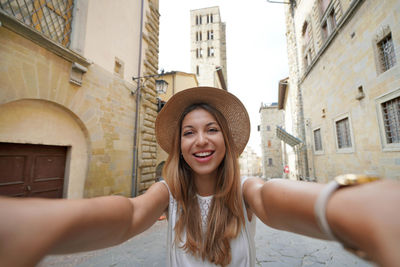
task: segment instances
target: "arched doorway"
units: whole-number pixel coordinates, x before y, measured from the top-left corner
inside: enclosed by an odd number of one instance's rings
[[[30,172],[34,172],[42,169],[38,175],[33,175],[31,179],[59,179],[60,170],[54,169],[54,173],[43,174],[43,168],[52,168],[50,162],[62,163],[62,154],[64,154],[64,174],[62,190],[62,197],[67,198],[82,198],[83,196],[85,181],[88,169],[88,159],[89,143],[88,134],[86,128],[80,119],[72,112],[67,108],[58,104],[46,100],[30,99],[23,99],[0,105],[0,142],[5,143],[16,152],[12,155],[11,150],[8,156],[21,156],[14,164],[23,164],[22,158],[29,160],[35,159],[37,164],[31,164],[31,168],[26,171]],[[33,187],[28,180],[24,185],[28,191],[28,186]],[[7,164],[4,156],[2,165]],[[12,173],[16,179],[16,173]],[[20,171],[22,167],[15,170]],[[7,148],[3,149],[7,153]],[[28,164],[26,160],[24,164]],[[7,179],[3,178],[3,182]]]

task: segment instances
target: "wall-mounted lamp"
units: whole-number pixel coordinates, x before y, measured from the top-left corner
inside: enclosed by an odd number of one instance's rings
[[[156,90],[158,94],[165,94],[167,92],[168,84],[165,80],[159,79],[161,80],[156,80]]]

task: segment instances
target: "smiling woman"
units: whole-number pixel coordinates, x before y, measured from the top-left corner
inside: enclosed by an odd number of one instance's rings
[[[77,252],[102,248],[118,244],[144,231],[154,224],[164,212],[168,214],[167,253],[167,266],[255,266],[254,232],[255,216],[270,227],[324,239],[335,239],[365,255],[382,266],[400,266],[400,216],[397,205],[400,201],[400,182],[357,175],[343,175],[344,181],[354,177],[352,184],[361,184],[334,191],[349,184],[336,179],[326,186],[322,184],[274,179],[266,182],[258,178],[240,177],[238,159],[248,140],[250,125],[246,110],[241,102],[233,95],[221,89],[206,87],[197,87],[178,92],[168,101],[156,119],[156,137],[160,145],[169,155],[163,170],[164,181],[153,184],[144,195],[133,198],[112,196],[78,200],[56,200],[0,198],[0,262],[5,266],[34,266],[44,255]],[[24,251],[24,257],[20,257],[20,251]]]

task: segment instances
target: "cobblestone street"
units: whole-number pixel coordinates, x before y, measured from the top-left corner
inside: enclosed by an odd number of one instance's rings
[[[343,250],[339,244],[305,237],[287,232],[274,230],[266,226],[257,219],[256,248],[256,266],[261,267],[308,266],[312,267],[327,266],[351,266],[372,267],[372,265]],[[166,248],[166,221],[159,221],[147,231],[126,242],[121,245],[106,249],[89,252],[58,256],[47,256],[37,267],[67,266],[72,267],[94,266],[107,267],[116,266],[120,267],[127,266],[136,266],[140,267],[155,266],[165,266]]]

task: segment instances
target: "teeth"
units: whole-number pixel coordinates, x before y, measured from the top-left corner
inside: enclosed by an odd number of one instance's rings
[[[205,157],[210,155],[213,153],[209,152],[199,152],[201,153],[196,153],[195,156],[201,157]]]

